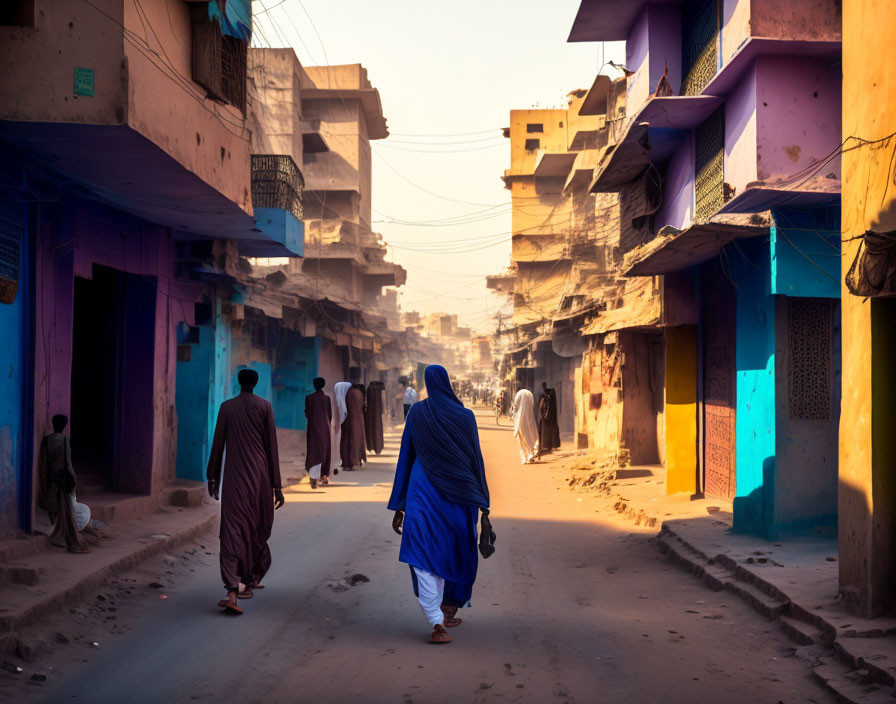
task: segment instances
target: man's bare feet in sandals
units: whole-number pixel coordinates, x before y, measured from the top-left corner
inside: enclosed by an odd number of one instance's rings
[[[217,605],[225,610],[229,613],[242,614],[243,610],[237,605],[237,591],[233,590],[228,590],[228,595],[224,598],[218,601]]]
[[[442,606],[441,609],[444,615],[444,620],[443,622],[446,627],[456,627],[462,624],[462,619],[455,617],[459,607],[453,606]]]
[[[445,628],[442,624],[436,624],[430,638],[430,642],[439,644],[452,642],[452,639]]]

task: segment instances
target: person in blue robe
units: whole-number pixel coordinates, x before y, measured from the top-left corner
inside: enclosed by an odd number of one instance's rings
[[[407,418],[388,509],[394,511],[393,529],[402,536],[399,559],[410,567],[414,592],[433,630],[431,642],[444,643],[452,641],[445,628],[460,625],[461,621],[456,615],[458,608],[469,604],[478,566],[477,543],[477,520],[481,509],[483,517],[483,534],[494,538],[488,518],[489,510],[489,495],[475,417],[472,411],[465,408],[452,389],[447,371],[441,365],[429,365],[423,374],[428,398],[412,405]]]

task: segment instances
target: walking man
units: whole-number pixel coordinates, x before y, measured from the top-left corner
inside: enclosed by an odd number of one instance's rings
[[[403,402],[404,402],[404,416],[406,420],[411,407],[416,402],[418,397],[415,389],[413,383],[410,383],[405,390]]]
[[[218,602],[219,606],[233,613],[243,613],[237,603],[237,598],[251,599],[271,565],[271,554],[267,542],[271,535],[274,511],[284,505],[281,482],[275,423],[271,403],[253,394],[259,375],[251,369],[242,369],[237,376],[242,391],[238,396],[222,403],[218,416],[207,471],[209,495],[217,499],[223,493],[220,534],[220,569],[227,596]],[[222,464],[226,448],[227,456],[225,477],[222,485]],[[245,585],[245,591],[240,593],[240,584]]]
[[[309,476],[311,488],[316,489],[319,482],[324,485],[328,484],[331,460],[331,439],[330,430],[332,418],[332,405],[330,399],[324,392],[325,382],[324,378],[318,377],[313,380],[315,392],[305,397],[305,414],[307,421],[306,446],[306,459],[305,463]]]

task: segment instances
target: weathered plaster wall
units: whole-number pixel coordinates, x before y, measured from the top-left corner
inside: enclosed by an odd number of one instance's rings
[[[811,211],[789,210],[773,210],[775,225],[771,229],[770,237],[771,257],[771,289],[773,294],[820,298],[840,298],[839,282],[840,264],[840,207],[830,207]]]
[[[742,193],[747,184],[757,180],[757,134],[758,127],[756,111],[756,93],[757,79],[755,66],[744,73],[738,86],[732,91],[725,104],[725,144],[724,177],[726,182],[735,188],[737,194]]]
[[[663,201],[653,220],[657,231],[667,225],[683,230],[692,224],[694,209],[694,189],[695,167],[693,137],[691,132],[669,161],[663,179]]]
[[[896,543],[896,456],[893,401],[896,382],[892,376],[896,347],[892,324],[896,317],[893,300],[869,300],[853,296],[842,286],[843,392],[840,430],[839,471],[839,547],[840,589],[847,605],[864,616],[878,615],[896,606],[896,555],[891,547]],[[852,0],[843,6],[843,136],[882,141],[845,152],[843,156],[842,223],[843,250],[842,275],[849,269],[861,244],[858,238],[871,227],[884,231],[896,229],[896,190],[892,189],[891,175],[894,138],[882,139],[896,131],[896,77],[891,69],[896,63],[896,16],[887,0]],[[859,146],[852,138],[847,145]]]
[[[841,103],[840,66],[831,67],[831,59],[762,56],[756,59],[756,84],[757,137],[755,159],[757,163],[757,177],[760,181],[775,183],[804,172],[836,151],[841,141]],[[819,176],[826,179],[840,179],[839,158],[825,164]]]
[[[790,40],[819,41],[841,41],[842,10],[843,0],[789,0],[786,4],[775,0],[750,0],[751,15],[750,20],[752,35],[762,37],[771,37]]]
[[[697,363],[698,334],[696,324],[665,328],[665,443],[666,493],[695,492],[697,488]]]
[[[630,30],[626,43],[626,67],[636,73],[628,78],[628,94],[626,100],[626,115],[634,115],[639,111],[650,95],[656,88],[664,70],[668,69],[667,78],[675,95],[679,93],[681,82],[681,11],[679,7],[660,5],[647,5]]]
[[[184,167],[201,178],[248,213],[252,213],[249,133],[244,128],[244,116],[237,107],[208,100],[204,89],[191,81],[192,32],[189,3],[172,3],[165,0],[151,0],[139,4],[124,1],[124,27],[139,37],[123,43],[127,70],[128,110],[127,123],[161,148]],[[164,58],[169,67],[163,71],[157,54]],[[175,70],[182,78],[175,81],[167,75]],[[151,48],[141,50],[134,46],[142,41]]]
[[[723,0],[722,7],[720,44],[721,50],[720,63],[723,68],[751,34],[750,22],[751,16],[751,0]]]
[[[0,63],[5,67],[5,88],[0,95],[0,119],[38,121],[57,121],[91,124],[124,124],[128,118],[128,80],[121,24],[124,19],[123,0],[96,0],[96,9],[87,3],[62,3],[51,0],[36,0],[35,5],[35,28],[0,26]],[[95,93],[93,97],[73,95],[74,71],[76,67],[94,69]]]
[[[832,330],[833,340],[830,396],[831,414],[829,420],[810,420],[791,417],[789,404],[791,352],[788,297],[776,296],[776,339],[775,364],[776,470],[774,480],[773,537],[784,534],[802,532],[835,525],[837,516],[837,468],[839,408],[840,404],[840,339],[839,307],[832,311]]]

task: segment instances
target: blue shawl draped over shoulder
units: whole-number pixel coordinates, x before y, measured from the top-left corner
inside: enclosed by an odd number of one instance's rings
[[[415,460],[419,462],[429,481],[445,501],[485,508],[489,508],[489,495],[475,417],[472,411],[465,408],[452,389],[447,371],[441,365],[428,365],[424,374],[427,398],[412,405],[406,421],[393,489],[388,508],[393,511],[404,510],[407,497],[408,482]]]

